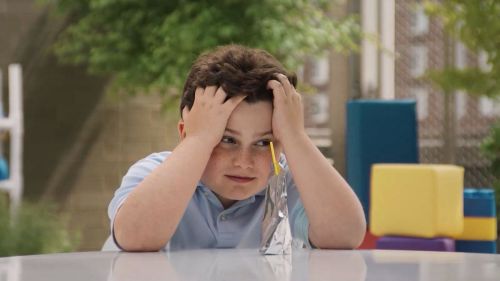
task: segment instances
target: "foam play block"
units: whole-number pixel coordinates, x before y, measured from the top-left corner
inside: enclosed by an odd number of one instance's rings
[[[354,100],[347,103],[346,150],[346,168],[347,180],[360,200],[364,208],[366,219],[369,220],[370,174],[372,164],[377,163],[418,163],[418,142],[416,108],[416,100]]]
[[[463,232],[463,180],[464,168],[457,166],[449,165],[399,164],[377,164],[372,167],[371,193],[370,228],[375,236],[403,236],[429,238],[442,237],[456,237]]]
[[[367,230],[365,234],[365,236],[361,244],[357,249],[375,249],[376,245],[376,241],[378,240],[378,237],[374,235],[369,231],[371,230]]]
[[[387,236],[383,236],[378,239],[376,243],[376,248],[379,249],[407,250],[435,251],[447,251],[451,252],[455,251],[455,240],[448,238],[423,238],[405,237]]]
[[[0,180],[5,180],[9,178],[9,169],[8,162],[1,154],[0,157]]]
[[[464,191],[464,217],[496,217],[495,195],[493,189],[481,189],[466,188]]]
[[[497,217],[464,217],[464,227],[462,233],[456,237],[456,239],[463,240],[470,240],[489,241],[497,239]]]
[[[495,254],[497,251],[497,246],[496,241],[471,241],[461,240],[457,240],[455,241],[456,247],[456,251],[459,252],[485,253],[491,253]]]

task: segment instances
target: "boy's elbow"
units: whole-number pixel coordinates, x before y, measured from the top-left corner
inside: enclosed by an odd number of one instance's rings
[[[354,234],[351,239],[348,242],[349,249],[355,249],[359,247],[362,243],[364,239],[366,232],[366,228],[363,229],[358,232],[357,231],[355,236]]]
[[[350,248],[353,249],[358,248],[362,243],[364,239],[366,233],[367,227],[366,219],[365,218],[364,213],[363,213],[357,217],[356,223],[353,224],[351,232],[352,234],[349,243]]]
[[[150,241],[146,241],[137,239],[132,239],[125,237],[117,235],[115,235],[115,239],[117,244],[123,251],[132,252],[153,252],[161,250],[163,247],[163,245],[159,243],[151,243]]]
[[[350,249],[354,249],[359,247],[362,243],[364,239],[366,232],[367,228],[367,224],[365,216],[363,210],[361,209],[354,217],[353,221],[350,225],[350,227],[346,230],[349,234],[347,238],[346,244],[348,245]]]
[[[352,235],[353,236],[348,236],[338,239],[327,238],[323,239],[311,239],[311,243],[316,247],[320,249],[339,249],[350,250],[358,248],[361,244],[363,240],[364,236],[364,235],[360,236]],[[358,238],[361,237],[363,238]]]
[[[363,214],[363,216],[343,227],[333,226],[326,231],[322,231],[321,233],[315,233],[310,228],[310,239],[313,244],[317,247],[321,249],[355,249],[359,247],[362,243],[364,239],[366,231],[366,221]]]
[[[316,247],[320,249],[339,249],[350,250],[358,248],[361,244],[363,240],[364,236],[364,234],[360,236],[355,235],[349,236],[348,236],[338,239],[320,239],[322,240],[316,239],[311,239],[312,244]]]
[[[150,237],[145,237],[145,235],[141,235],[138,231],[127,231],[119,227],[118,228],[115,223],[114,230],[114,236],[115,242],[119,248],[124,251],[131,252],[153,252],[161,250],[167,243],[163,241],[159,241]]]

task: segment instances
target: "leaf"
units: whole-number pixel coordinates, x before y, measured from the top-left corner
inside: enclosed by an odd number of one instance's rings
[[[91,73],[113,76],[111,88],[116,91],[132,93],[158,91],[165,95],[180,88],[194,59],[200,54],[219,45],[234,43],[265,49],[274,55],[289,68],[295,69],[308,54],[320,55],[332,48],[337,51],[347,52],[357,50],[361,31],[358,18],[351,16],[339,21],[328,17],[329,1],[283,0],[257,0],[253,1],[233,0],[209,1],[186,0],[180,1],[140,0],[46,0],[70,15],[74,15],[74,22],[67,27],[58,39],[54,49],[58,58],[65,63],[85,65]]]

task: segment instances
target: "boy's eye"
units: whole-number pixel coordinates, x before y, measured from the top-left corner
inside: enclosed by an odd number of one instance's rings
[[[233,144],[236,143],[235,139],[231,137],[227,136],[225,136],[221,139],[221,143]]]
[[[268,139],[264,140],[261,140],[255,143],[255,145],[265,147],[270,145],[270,140],[266,140]]]

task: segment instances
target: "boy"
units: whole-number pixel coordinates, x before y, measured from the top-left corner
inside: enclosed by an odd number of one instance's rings
[[[230,44],[200,56],[192,67],[185,84],[180,107],[181,118],[178,124],[180,142],[172,152],[155,153],[136,163],[129,169],[109,206],[108,211],[115,243],[121,248],[128,251],[157,251],[163,249],[216,248],[259,248],[265,188],[273,170],[269,142],[273,140],[277,155],[284,154],[280,161],[286,172],[290,224],[294,241],[301,241],[307,246],[323,248],[354,248],[359,245],[364,236],[366,224],[360,202],[346,182],[322,155],[306,134],[304,127],[303,107],[300,96],[295,90],[296,77],[285,70],[277,60],[265,51]]]

